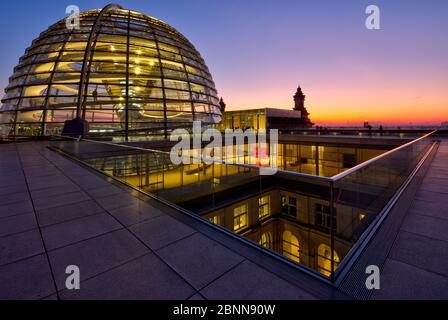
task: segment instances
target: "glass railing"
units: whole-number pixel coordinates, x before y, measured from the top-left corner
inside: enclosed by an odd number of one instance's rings
[[[432,145],[431,133],[385,153],[331,178],[279,170],[271,175],[264,175],[267,168],[219,161],[206,163],[188,155],[189,164],[172,164],[170,153],[104,142],[85,140],[77,141],[69,138],[51,143],[52,148],[88,165],[105,174],[185,211],[190,212],[221,229],[239,236],[248,241],[255,247],[290,264],[328,281],[334,281],[342,269],[350,267],[347,261],[356,253],[361,244],[376,225],[384,213],[384,209],[397,193]]]
[[[339,270],[332,270],[336,273],[333,277],[334,279],[341,272],[344,264],[348,263],[348,257],[353,255],[370,233],[378,226],[378,222],[384,217],[385,209],[417,166],[427,154],[433,144],[432,136],[435,131],[359,165],[333,177],[331,182],[333,210],[332,214],[336,217],[337,222],[334,228],[334,249],[337,253],[339,244],[337,239],[344,239],[350,246],[350,250],[341,257],[346,259]],[[350,212],[343,208],[357,208]]]
[[[437,129],[434,127],[420,128],[386,128],[382,130],[375,128],[370,130],[366,128],[328,128],[293,130],[280,130],[278,134],[293,135],[302,135],[306,136],[310,135],[325,136],[331,136],[374,137],[380,138],[383,137],[388,137],[411,138],[416,139],[421,137],[422,132],[429,132]]]

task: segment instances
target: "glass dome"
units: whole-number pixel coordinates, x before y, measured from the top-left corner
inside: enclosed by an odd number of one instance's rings
[[[167,24],[157,19],[138,12],[126,10],[114,6],[107,9],[88,11],[80,14],[80,28],[69,30],[64,19],[51,26],[38,37],[26,51],[15,68],[5,92],[0,111],[0,123],[3,135],[26,136],[52,135],[61,133],[65,121],[78,117],[88,121],[91,133],[101,133],[167,136],[171,130],[178,128],[191,128],[193,120],[201,120],[204,126],[221,122],[221,114],[215,86],[207,66],[197,50],[184,36]]]

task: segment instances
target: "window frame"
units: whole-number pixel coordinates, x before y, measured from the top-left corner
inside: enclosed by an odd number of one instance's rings
[[[263,219],[271,215],[270,201],[270,195],[266,195],[258,198],[258,209],[259,207],[258,213],[259,219]],[[261,203],[262,199],[267,199],[267,202],[263,203]],[[263,214],[263,212],[265,209],[266,207],[267,209],[267,213]]]
[[[242,230],[248,227],[248,205],[244,204],[233,208],[233,228],[234,232]],[[241,208],[245,209],[241,211],[242,212],[237,214],[236,211]],[[246,222],[242,223],[242,218],[245,217],[245,221]]]
[[[330,231],[331,223],[331,207],[327,205],[319,203],[315,203],[315,226],[324,230],[328,232]],[[333,224],[333,230],[334,232],[337,228],[336,210],[334,207]],[[325,209],[328,208],[328,212],[327,213]],[[321,207],[321,210],[317,209]]]
[[[292,196],[286,195],[282,195],[281,198],[281,214],[291,218],[297,218],[297,198]],[[293,198],[295,203],[293,204],[292,205],[291,201]],[[294,214],[292,214],[292,212],[294,209]],[[285,203],[284,200],[284,199],[286,199]],[[285,210],[286,208],[286,212]]]

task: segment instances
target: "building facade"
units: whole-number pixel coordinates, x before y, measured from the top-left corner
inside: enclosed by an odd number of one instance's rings
[[[305,106],[305,97],[300,86],[299,86],[295,95],[294,96],[294,106],[293,110],[280,109],[276,108],[266,108],[246,110],[225,111],[225,105],[221,99],[221,109],[223,116],[223,121],[219,129],[240,129],[244,130],[251,129],[258,131],[259,130],[266,130],[273,129],[286,130],[305,129],[310,128],[314,125],[309,118],[309,113]]]

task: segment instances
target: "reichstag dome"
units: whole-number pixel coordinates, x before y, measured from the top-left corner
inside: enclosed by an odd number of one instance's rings
[[[193,120],[201,120],[204,126],[222,122],[217,93],[212,77],[202,57],[188,39],[166,23],[141,13],[123,9],[118,5],[109,5],[103,9],[92,10],[80,14],[80,28],[67,28],[65,18],[51,26],[36,39],[21,58],[9,80],[0,110],[1,135],[18,136],[47,136],[61,133],[65,122],[77,118],[87,121],[91,133],[129,134],[151,136],[167,136],[171,130],[178,128],[191,128]]]

